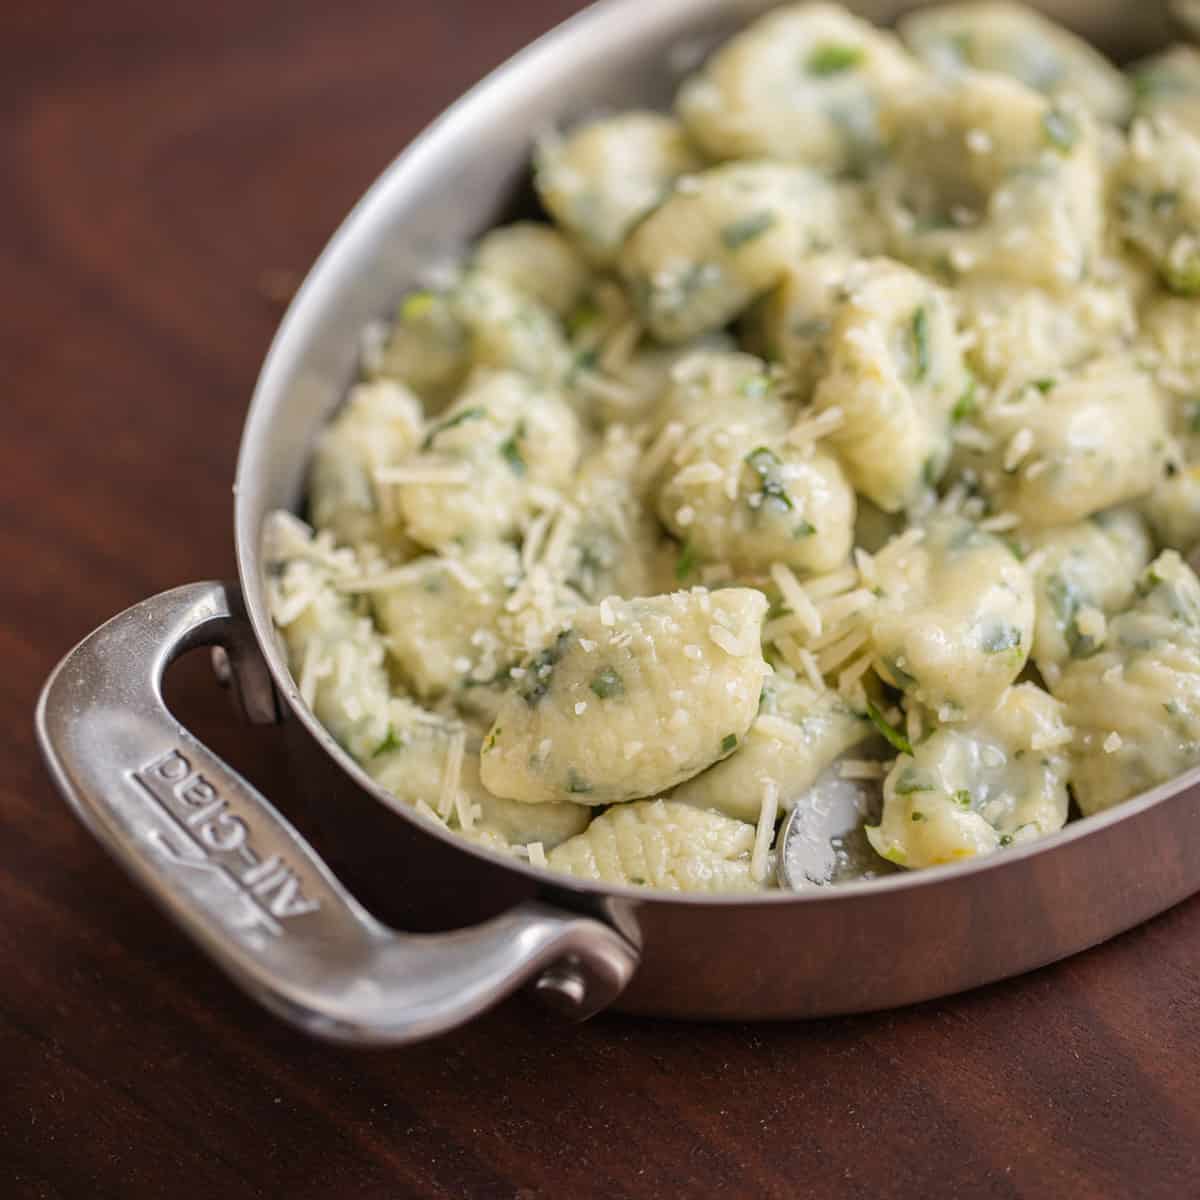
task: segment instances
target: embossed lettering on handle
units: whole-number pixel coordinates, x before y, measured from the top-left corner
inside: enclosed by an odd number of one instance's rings
[[[78,816],[108,850],[230,975],[268,1007],[309,1032],[354,1043],[404,1044],[448,1030],[480,1013],[534,975],[556,980],[565,970],[571,979],[575,1015],[587,1016],[616,998],[636,966],[636,951],[622,935],[602,922],[530,902],[472,929],[437,935],[405,935],[385,927],[357,904],[304,841],[261,794],[178,723],[161,700],[161,676],[175,656],[200,644],[224,645],[260,706],[271,687],[234,589],[212,583],[184,586],[136,605],[97,630],[66,656],[46,684],[36,713],[39,742],[55,781]]]

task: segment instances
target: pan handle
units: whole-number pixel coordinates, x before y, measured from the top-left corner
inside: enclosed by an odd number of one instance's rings
[[[179,587],[129,608],[84,639],[56,668],[43,689],[35,716],[39,743],[55,782],[76,814],[113,856],[231,977],[267,1007],[309,1033],[348,1043],[403,1045],[450,1030],[481,1013],[536,975],[538,990],[557,1007],[582,1019],[614,1000],[636,969],[637,951],[620,933],[598,920],[528,901],[475,928],[440,934],[403,934],[384,926],[362,908],[268,800],[177,722],[162,701],[161,683],[166,666],[194,646],[221,645],[261,706],[271,686],[236,589],[216,582]]]

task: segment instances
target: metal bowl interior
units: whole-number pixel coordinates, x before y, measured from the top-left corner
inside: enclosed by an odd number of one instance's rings
[[[259,549],[263,519],[273,508],[297,508],[311,442],[343,397],[354,374],[359,334],[367,323],[386,314],[431,264],[443,261],[491,226],[529,204],[528,173],[531,144],[538,130],[602,109],[668,105],[678,80],[720,40],[774,4],[764,0],[603,0],[520,53],[466,95],[407,149],[365,194],[326,248],[293,301],[264,363],[246,423],[237,470],[235,524],[238,565],[248,614],[276,684],[293,717],[358,787],[395,808],[315,720],[299,696],[268,615]],[[662,914],[653,942],[683,935],[688,913],[705,910],[712,940],[723,939],[718,913],[739,914],[725,934],[743,938],[766,913],[806,910],[803,930],[834,923],[853,942],[854,930],[890,911],[891,936],[919,936],[918,923],[944,916],[947,901],[969,905],[968,925],[945,947],[947,956],[959,945],[959,965],[875,991],[864,974],[833,990],[812,989],[812,980],[842,956],[836,945],[818,963],[807,953],[789,976],[773,979],[774,1000],[747,976],[698,1005],[660,1000],[675,970],[704,970],[703,946],[692,963],[679,955],[634,990],[632,1007],[681,1015],[779,1016],[877,1007],[958,989],[1060,957],[1127,927],[1200,887],[1200,853],[1180,856],[1167,840],[1200,770],[1101,816],[1084,820],[1035,845],[980,861],[796,895],[776,893],[750,899],[687,897],[595,885],[549,874],[433,831],[463,854],[518,873],[562,903],[604,904],[614,920],[646,930],[648,909]],[[1039,941],[963,964],[963,949],[982,934],[973,899],[986,875],[1011,898],[1032,886],[1052,909],[1066,889],[1103,910]],[[1162,11],[1121,0],[1055,0],[1038,6],[1119,58],[1134,58],[1166,43],[1170,34]],[[1145,894],[1117,909],[1100,894],[1123,854],[1144,863]],[[860,0],[849,7],[885,25],[913,4]],[[1097,882],[1082,896],[1085,865]],[[1155,862],[1166,872],[1158,884],[1148,878]],[[998,920],[986,936],[1004,936]],[[912,912],[896,912],[907,895]]]

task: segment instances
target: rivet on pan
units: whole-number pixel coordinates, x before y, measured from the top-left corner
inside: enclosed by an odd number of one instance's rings
[[[229,688],[233,682],[233,672],[227,651],[221,646],[213,646],[211,653],[211,663],[214,674],[219,684],[224,688]]]
[[[534,984],[534,992],[540,1002],[553,1011],[565,1017],[575,1017],[583,1005],[587,994],[587,983],[579,968],[570,963],[565,962],[554,965],[543,971]]]

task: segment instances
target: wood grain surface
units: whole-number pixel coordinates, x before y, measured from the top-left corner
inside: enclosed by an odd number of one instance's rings
[[[71,642],[126,604],[179,582],[232,573],[230,483],[242,417],[259,362],[291,288],[364,186],[436,111],[511,52],[579,6],[572,0],[155,1],[43,2],[0,5],[1,274],[0,618],[0,1197],[574,1197],[1188,1197],[1200,1195],[1200,902],[1193,901],[1106,946],[1019,981],[889,1015],[778,1026],[689,1026],[615,1017],[563,1028],[520,998],[459,1035],[403,1052],[354,1053],[310,1043],[254,1008],[156,914],[68,815],[37,760],[30,723],[37,688]],[[268,792],[283,786],[276,731],[239,728],[203,662],[184,661],[170,683],[176,710]]]

